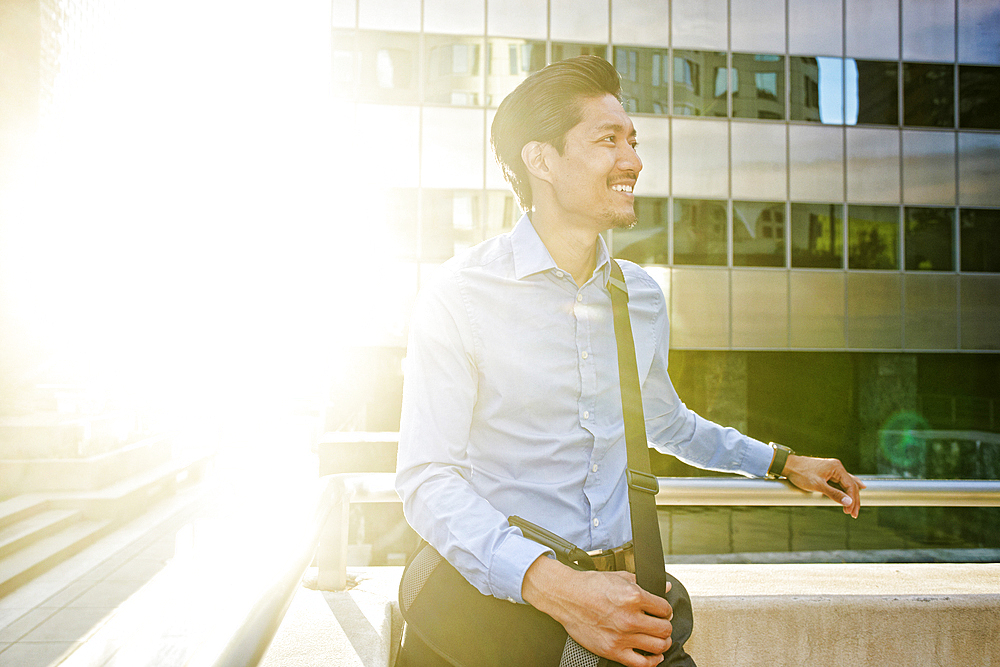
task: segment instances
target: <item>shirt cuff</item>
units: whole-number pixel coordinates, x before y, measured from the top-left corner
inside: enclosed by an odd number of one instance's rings
[[[748,437],[749,441],[743,461],[742,470],[748,474],[758,477],[766,477],[774,455],[774,449],[769,445]]]
[[[521,596],[521,590],[526,570],[542,555],[555,555],[551,549],[531,540],[515,535],[509,535],[493,556],[489,572],[489,585],[493,595],[498,598],[522,604],[526,603]]]

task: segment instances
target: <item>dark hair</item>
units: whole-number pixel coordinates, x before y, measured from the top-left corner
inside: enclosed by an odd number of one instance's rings
[[[582,120],[581,100],[610,94],[621,100],[621,86],[618,73],[608,61],[596,56],[581,56],[554,63],[531,75],[517,86],[500,104],[491,127],[491,145],[495,156],[506,178],[513,188],[523,210],[528,211],[532,206],[532,196],[527,169],[521,157],[522,148],[532,140],[550,144],[561,154],[565,148],[565,134]]]

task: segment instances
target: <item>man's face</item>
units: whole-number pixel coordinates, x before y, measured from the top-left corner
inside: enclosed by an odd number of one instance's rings
[[[613,228],[628,227],[636,223],[633,188],[643,165],[636,152],[636,134],[632,122],[616,98],[609,94],[603,97],[582,99],[582,120],[566,133],[563,153],[554,158],[552,183],[560,211],[585,224],[593,225],[600,231]]]

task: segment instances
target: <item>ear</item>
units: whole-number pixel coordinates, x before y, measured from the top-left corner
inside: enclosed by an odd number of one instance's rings
[[[522,148],[521,157],[530,175],[542,180],[547,181],[551,181],[551,174],[549,160],[549,154],[552,148],[549,144],[537,141],[530,141]]]

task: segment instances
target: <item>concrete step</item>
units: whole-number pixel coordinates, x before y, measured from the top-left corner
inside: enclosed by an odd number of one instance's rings
[[[115,526],[111,520],[80,520],[55,534],[41,539],[5,557],[0,559],[0,598],[67,558],[79,552],[110,531]]]
[[[5,528],[49,508],[47,498],[35,493],[29,493],[16,496],[0,502],[0,529]]]
[[[30,544],[55,533],[82,518],[82,514],[77,510],[54,510],[45,510],[23,519],[15,524],[0,529],[0,558],[7,556]]]

